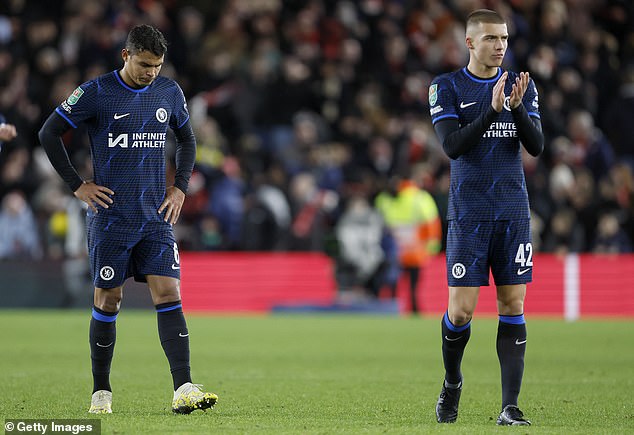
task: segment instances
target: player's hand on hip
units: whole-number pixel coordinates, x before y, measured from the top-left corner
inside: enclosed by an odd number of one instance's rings
[[[185,197],[185,194],[181,190],[174,186],[167,187],[165,198],[158,210],[159,215],[165,211],[163,221],[168,222],[172,225],[176,223],[179,217]]]
[[[114,191],[106,187],[98,185],[91,181],[84,181],[80,187],[74,192],[75,196],[86,203],[89,207],[92,210],[96,213],[98,212],[97,205],[107,209],[113,202],[111,195],[114,195]]]
[[[498,80],[494,86],[492,94],[492,99],[491,104],[494,110],[499,113],[502,111],[504,103],[505,98],[504,89],[506,80],[508,75],[508,71],[505,71]]]
[[[519,106],[522,102],[522,100],[528,86],[529,80],[529,72],[521,72],[519,76],[516,78],[515,82],[512,86],[512,90],[510,96],[509,104],[512,110]]]

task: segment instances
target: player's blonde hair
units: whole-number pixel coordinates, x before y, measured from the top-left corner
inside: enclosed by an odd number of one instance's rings
[[[468,28],[471,26],[477,25],[481,23],[502,24],[506,24],[506,22],[500,14],[495,11],[487,9],[478,9],[471,12],[467,18],[466,27]]]

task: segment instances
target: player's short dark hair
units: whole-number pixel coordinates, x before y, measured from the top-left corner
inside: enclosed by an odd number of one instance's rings
[[[132,28],[128,35],[125,46],[126,50],[132,54],[136,54],[143,51],[149,51],[159,57],[164,55],[167,50],[167,42],[163,34],[159,30],[152,26],[145,24],[141,24]]]
[[[506,22],[500,14],[495,11],[487,9],[477,9],[470,13],[468,17],[466,22],[467,26],[471,25],[475,25],[481,23],[502,24],[506,24]]]

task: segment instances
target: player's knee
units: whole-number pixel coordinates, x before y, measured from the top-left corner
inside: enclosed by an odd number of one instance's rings
[[[112,313],[117,312],[120,310],[121,300],[119,299],[118,301],[110,300],[101,301],[100,303],[94,305],[98,308],[103,311]]]
[[[122,297],[122,292],[117,289],[101,289],[97,288],[95,291],[94,305],[101,310],[108,312],[115,312],[119,311],[121,303]]]
[[[524,311],[523,306],[523,299],[518,298],[516,299],[510,299],[502,301],[503,300],[498,300],[498,308],[499,314],[504,315],[516,315],[523,314]]]
[[[467,324],[471,319],[474,312],[462,309],[454,309],[448,311],[449,319],[453,325],[457,326],[461,326]]]
[[[151,292],[154,305],[157,305],[166,303],[175,302],[180,300],[180,292],[178,286],[173,288],[165,288],[160,291],[153,291]]]

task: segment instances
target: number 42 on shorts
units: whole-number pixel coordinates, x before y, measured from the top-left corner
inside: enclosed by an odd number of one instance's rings
[[[517,272],[518,275],[522,275],[530,270],[533,265],[532,257],[533,255],[533,250],[531,242],[525,244],[523,243],[519,244],[515,259],[515,263],[519,265]]]

